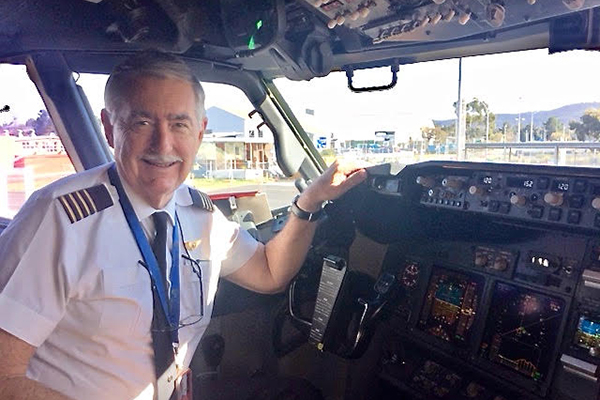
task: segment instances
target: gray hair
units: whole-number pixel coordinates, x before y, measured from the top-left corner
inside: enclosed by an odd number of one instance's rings
[[[149,76],[161,78],[174,78],[183,80],[188,82],[192,85],[196,98],[199,122],[201,123],[205,116],[204,100],[205,96],[202,86],[197,78],[187,64],[180,58],[174,55],[156,50],[144,50],[129,57],[115,67],[111,73],[105,87],[104,99],[106,107],[111,115],[111,120],[114,124],[114,113],[119,109],[128,89],[134,80],[141,76]]]

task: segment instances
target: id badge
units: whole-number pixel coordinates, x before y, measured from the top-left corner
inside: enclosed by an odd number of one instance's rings
[[[192,372],[190,368],[185,368],[179,372],[177,377],[175,381],[174,400],[193,400],[192,384],[193,378]]]

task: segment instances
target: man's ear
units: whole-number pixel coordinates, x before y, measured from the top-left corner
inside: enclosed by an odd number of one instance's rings
[[[106,139],[108,143],[111,148],[114,148],[114,144],[113,125],[111,124],[109,111],[105,109],[102,109],[101,114],[101,120],[104,127],[105,135]]]
[[[200,143],[203,139],[203,136],[207,126],[208,120],[205,116],[201,122],[201,129],[199,133],[199,139]]]

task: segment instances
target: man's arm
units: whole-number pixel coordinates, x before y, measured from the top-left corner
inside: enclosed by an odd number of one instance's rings
[[[0,361],[0,399],[27,399],[62,400],[68,400],[69,398],[30,379],[25,376],[28,364],[35,351],[35,347],[1,329],[0,330],[0,353],[3,357]]]
[[[278,234],[266,245],[260,245],[251,259],[238,270],[227,277],[231,281],[249,289],[263,293],[273,293],[283,290],[301,267],[304,261],[317,227],[317,222],[311,222],[300,219],[291,213],[283,230]],[[316,212],[324,201],[336,199],[353,187],[364,181],[367,175],[366,171],[349,165],[341,165],[336,161],[302,193],[297,203],[300,208],[309,212]]]

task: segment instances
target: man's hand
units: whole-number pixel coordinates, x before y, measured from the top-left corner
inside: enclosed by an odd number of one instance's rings
[[[336,159],[326,171],[314,181],[310,185],[302,194],[299,198],[297,203],[300,208],[308,212],[313,212],[319,210],[323,201],[333,200],[337,199],[349,190],[365,180],[367,176],[367,171],[363,168],[357,167],[355,164],[346,162],[338,162]]]

